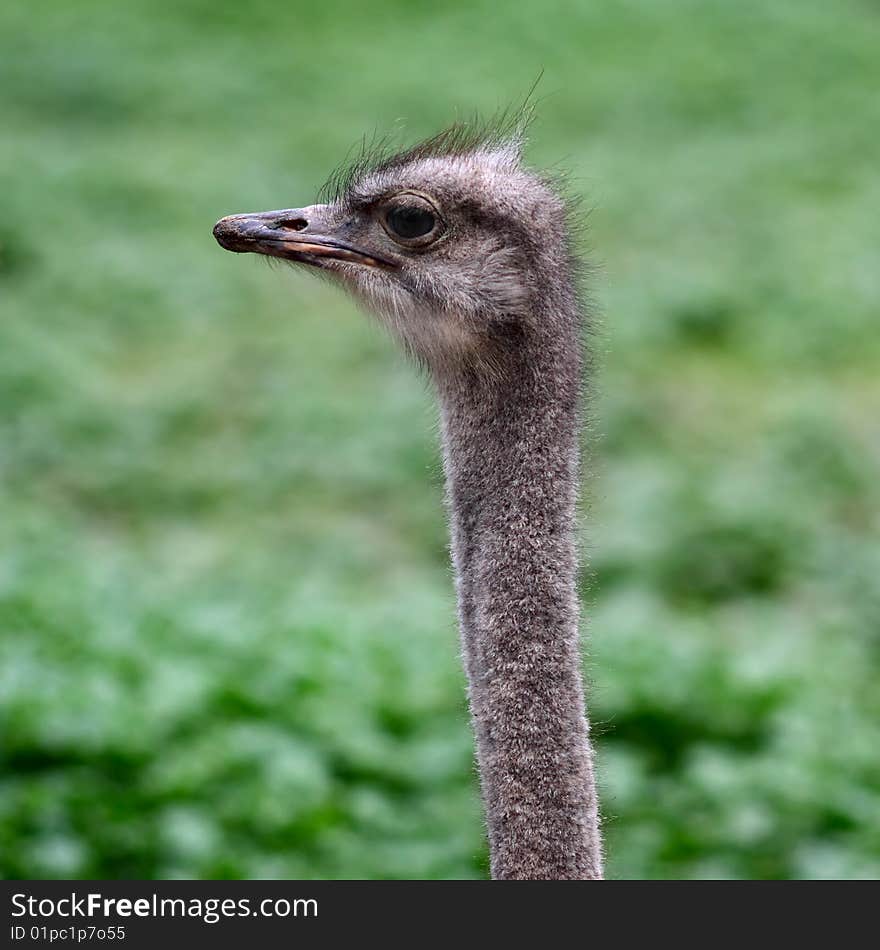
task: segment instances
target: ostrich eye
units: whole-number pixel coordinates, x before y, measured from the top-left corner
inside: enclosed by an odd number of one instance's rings
[[[391,236],[405,241],[409,241],[427,236],[434,230],[437,222],[435,215],[430,211],[421,207],[409,205],[394,207],[386,214],[385,221]]]

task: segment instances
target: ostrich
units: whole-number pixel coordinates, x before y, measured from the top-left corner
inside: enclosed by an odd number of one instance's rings
[[[364,156],[332,180],[323,202],[308,207],[226,216],[215,225],[214,234],[222,248],[271,256],[306,265],[335,280],[380,317],[429,375],[438,398],[461,639],[489,839],[493,879],[601,879],[602,861],[597,802],[580,664],[575,528],[583,322],[566,205],[551,181],[522,167],[522,133],[457,125],[404,152]]]

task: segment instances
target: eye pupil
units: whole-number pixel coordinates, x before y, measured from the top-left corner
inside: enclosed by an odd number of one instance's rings
[[[389,212],[386,218],[389,228],[399,237],[405,239],[412,239],[425,236],[435,228],[435,216],[430,212],[422,208],[411,206],[402,206],[393,209]]]

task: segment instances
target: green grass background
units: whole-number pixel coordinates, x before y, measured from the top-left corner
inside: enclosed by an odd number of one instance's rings
[[[462,115],[519,100],[543,67],[529,161],[567,167],[588,206],[602,328],[589,512],[582,531],[593,575],[584,574],[587,654],[611,876],[622,877],[880,877],[880,483],[880,212],[880,6],[870,0],[648,0],[323,3],[197,0],[11,0],[0,7],[0,872],[21,877],[484,877],[486,857],[458,652],[432,401],[424,384],[387,339],[339,293],[314,279],[220,251],[209,232],[220,214],[309,203],[326,175],[363,132],[390,130],[411,141]]]

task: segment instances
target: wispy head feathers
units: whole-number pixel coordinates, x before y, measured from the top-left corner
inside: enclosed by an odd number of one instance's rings
[[[411,147],[396,151],[391,137],[374,135],[369,139],[365,136],[339,168],[334,171],[319,192],[319,201],[330,203],[342,200],[360,181],[369,176],[402,168],[414,162],[427,159],[461,157],[474,154],[497,155],[500,160],[515,166],[521,159],[527,130],[534,116],[534,104],[527,100],[521,107],[501,111],[489,120],[482,120],[476,115],[469,120],[458,121],[446,129]]]

